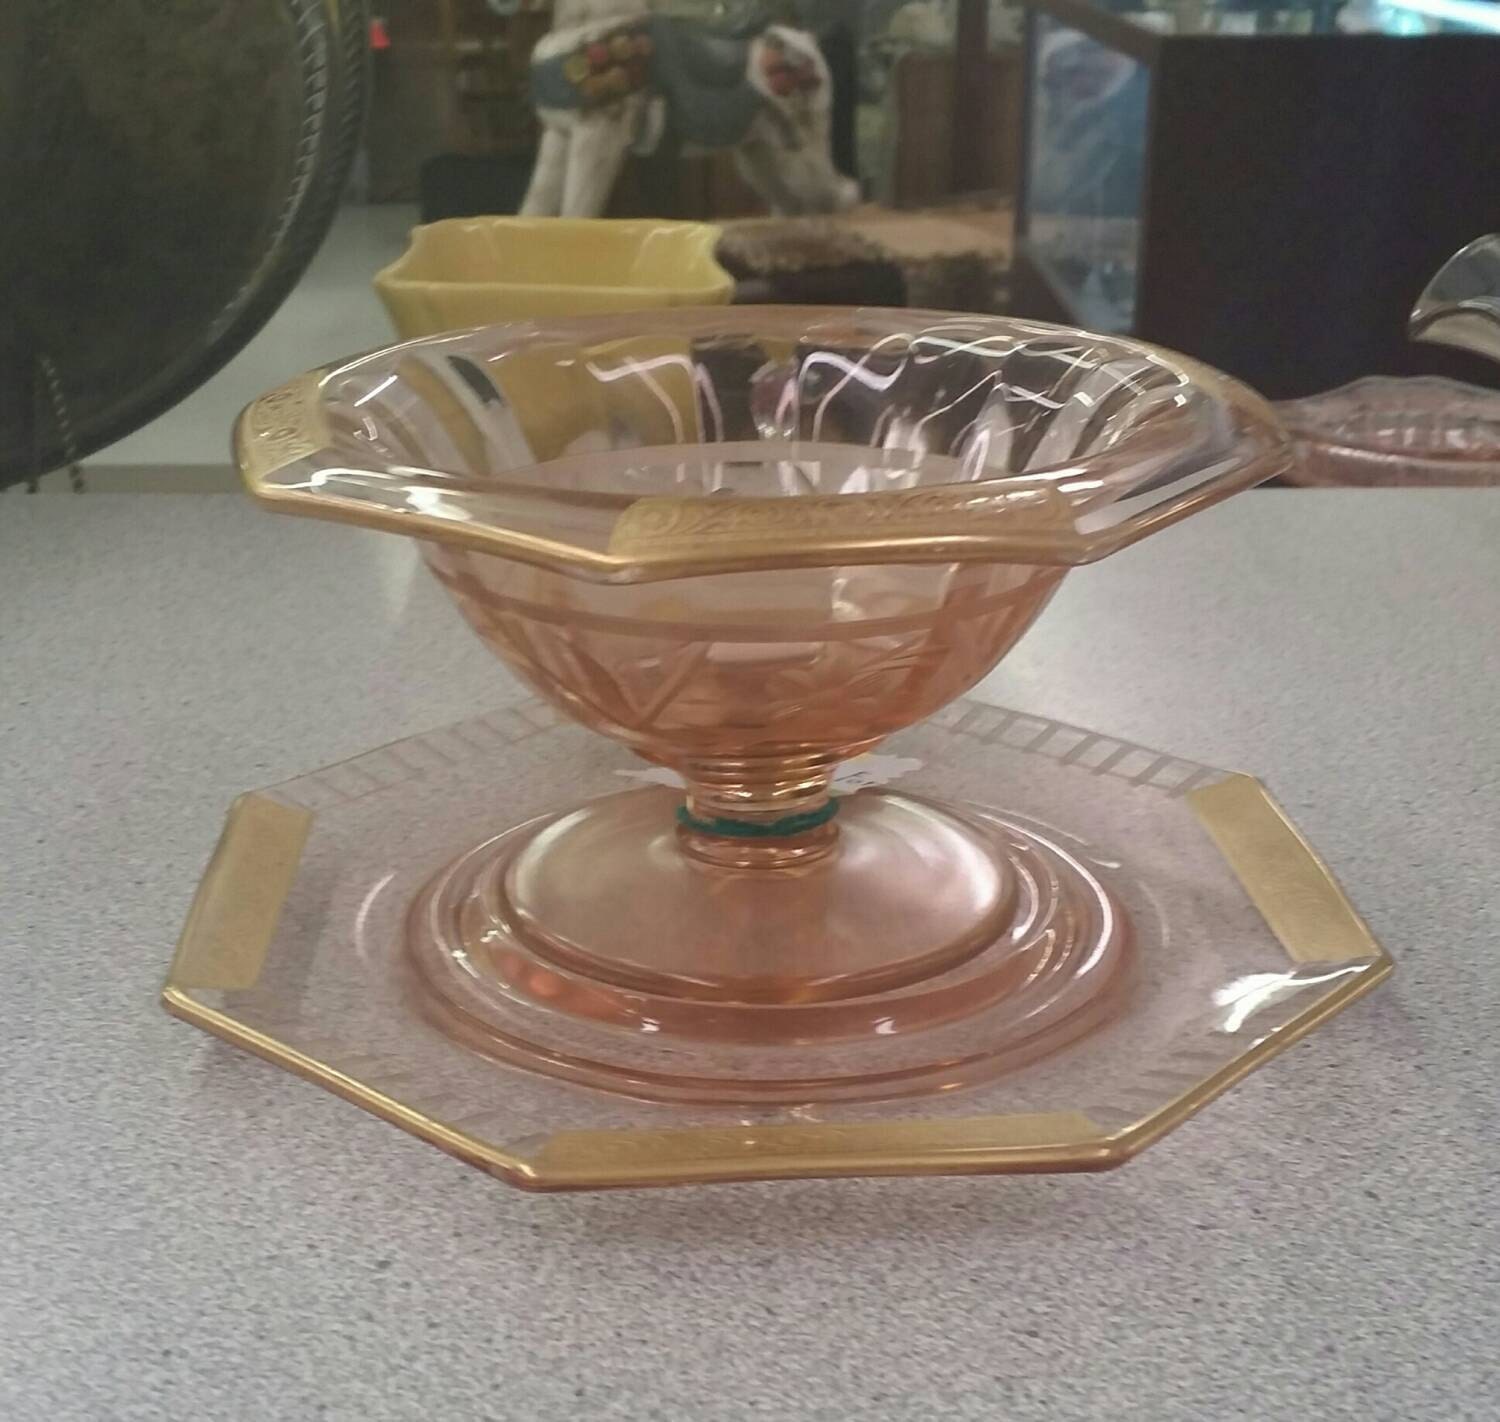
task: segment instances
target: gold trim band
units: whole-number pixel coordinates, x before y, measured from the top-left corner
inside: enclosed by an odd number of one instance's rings
[[[320,393],[324,368],[303,374],[259,397],[242,412],[235,426],[234,441],[237,464],[244,480],[253,492],[259,492],[259,485],[278,471],[331,445],[332,435]]]
[[[254,793],[236,800],[189,911],[168,976],[174,987],[221,990],[248,989],[257,983],[285,901],[291,889],[312,820],[312,813]]]
[[[1185,798],[1292,960],[1301,963],[1355,960],[1377,956],[1381,950],[1363,920],[1359,917],[1324,863],[1260,783],[1252,777],[1239,774],[1188,792]]]

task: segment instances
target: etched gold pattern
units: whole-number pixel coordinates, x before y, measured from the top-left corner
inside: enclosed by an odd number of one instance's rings
[[[829,552],[908,539],[1002,540],[1010,529],[1023,530],[1028,542],[1043,536],[1049,528],[1065,534],[1073,528],[1066,500],[1049,485],[1026,486],[1017,480],[1002,488],[966,484],[855,498],[833,495],[786,498],[740,498],[718,501],[696,498],[648,497],[635,501],[618,518],[611,533],[609,553],[624,558],[658,558],[712,552],[722,557],[754,557],[809,549]]]
[[[237,463],[246,482],[252,486],[303,458],[329,447],[332,437],[320,396],[323,368],[305,374],[260,396],[241,415],[234,432]]]

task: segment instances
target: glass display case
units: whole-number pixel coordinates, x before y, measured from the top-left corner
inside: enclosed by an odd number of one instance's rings
[[[1500,221],[1500,7],[1483,0],[1336,0],[1291,5],[1186,1],[1149,7],[1067,0],[1027,0],[1024,152],[1013,307],[1019,313],[1160,341],[1222,366],[1276,395],[1303,395],[1378,369],[1399,373],[1411,367],[1403,317],[1423,278],[1448,252]],[[1416,357],[1425,371],[1443,363],[1429,355]]]
[[[1033,67],[1027,92],[1027,239],[1069,295],[1082,325],[1106,332],[1127,332],[1133,323],[1147,130],[1149,71],[1145,63],[1045,14],[1037,15],[1032,39]]]

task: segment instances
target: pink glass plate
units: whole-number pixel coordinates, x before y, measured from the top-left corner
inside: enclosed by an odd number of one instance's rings
[[[1304,485],[1491,485],[1500,483],[1500,392],[1437,377],[1376,377],[1366,378],[1311,398],[1280,403],[1276,410],[1298,441],[1298,462],[1284,477]]]
[[[803,1039],[787,1031],[789,1004],[774,1003],[769,1034],[754,1027],[755,995],[741,984],[715,998],[711,971],[694,1009],[722,1007],[707,1035],[671,1031],[640,984],[593,976],[598,1001],[578,1011],[553,1011],[556,992],[580,992],[589,970],[487,932],[473,940],[513,963],[465,980],[463,962],[421,950],[407,920],[433,911],[465,853],[565,819],[576,808],[671,793],[629,753],[535,701],[394,744],[240,799],[194,904],[165,993],[169,1010],[306,1076],[515,1185],[545,1189],[801,1176],[1106,1168],[1124,1161],[1387,974],[1391,965],[1321,865],[1255,780],[1046,720],[960,700],[853,763],[838,785],[845,817],[877,813],[897,788],[901,806],[941,803],[998,843],[1017,876],[1007,892],[1041,903],[1049,875],[1072,885],[1070,919],[1040,929],[1050,951],[985,950],[917,975],[876,974],[857,991],[792,1006],[821,1020]],[[1020,965],[1030,976],[975,1007],[989,977]],[[946,984],[966,1008],[946,1016],[929,1001]],[[1010,933],[1024,938],[1027,915],[1010,905]],[[1130,928],[1124,940],[1107,920],[1114,908]],[[1080,990],[1092,973],[1106,976],[1104,991]],[[841,1037],[837,1014],[860,1019]]]

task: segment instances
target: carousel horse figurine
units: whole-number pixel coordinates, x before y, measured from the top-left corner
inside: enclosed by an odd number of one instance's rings
[[[686,151],[730,148],[740,173],[776,214],[807,214],[840,210],[857,201],[857,185],[837,172],[830,157],[830,74],[814,37],[803,30],[768,24],[726,33],[688,16],[649,13],[647,0],[557,0],[553,30],[539,42],[532,59],[533,94],[544,130],[522,214],[594,217],[602,213],[628,152],[653,152],[668,129],[683,140]]]

